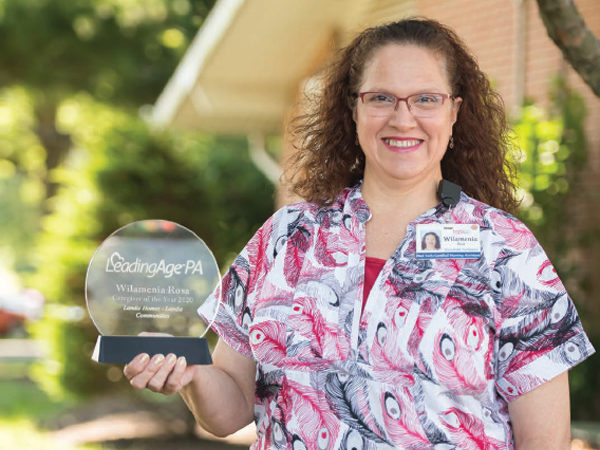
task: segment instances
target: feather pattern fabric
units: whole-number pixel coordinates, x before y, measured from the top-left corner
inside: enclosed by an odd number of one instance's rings
[[[418,419],[418,415],[416,414],[415,403],[409,390],[403,386],[380,394],[380,401],[382,406],[385,429],[389,440],[396,448],[415,449],[419,449],[429,446],[429,441]]]
[[[529,230],[514,217],[463,195],[452,211],[440,205],[425,212],[408,225],[405,238],[384,266],[362,310],[366,250],[365,227],[371,215],[359,186],[344,190],[336,201],[323,207],[306,202],[282,207],[257,232],[233,263],[223,280],[221,297],[217,293],[198,310],[206,318],[217,317],[212,327],[231,348],[256,362],[255,418],[259,438],[252,448],[277,449],[514,448],[507,404],[578,363],[593,353],[574,306],[549,260]],[[468,260],[439,259],[425,260],[416,259],[416,228],[418,224],[472,223],[480,226],[481,258]]]
[[[308,388],[291,380],[287,380],[282,387],[281,395],[282,405],[284,405],[284,416],[293,417],[293,421],[302,425],[297,430],[297,436],[300,438],[307,449],[326,449],[333,448],[334,441],[331,436],[337,436],[339,429],[339,423],[334,413],[330,410],[327,402],[316,388]]]
[[[357,377],[341,376],[334,374],[328,374],[325,386],[325,391],[328,395],[331,408],[336,414],[339,419],[351,428],[359,432],[361,435],[374,442],[384,443],[385,441],[382,435],[381,426],[374,421],[370,415],[370,411],[364,401],[359,400],[365,396],[366,385],[364,381]]]
[[[442,413],[440,420],[448,431],[449,435],[458,448],[465,449],[482,449],[489,450],[505,448],[505,444],[499,440],[488,437],[485,432],[482,420],[475,415],[466,413],[457,408],[450,408]]]

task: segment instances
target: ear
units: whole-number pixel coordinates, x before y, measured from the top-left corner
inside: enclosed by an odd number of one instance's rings
[[[355,123],[357,123],[357,110],[356,105],[352,107],[352,118]]]
[[[453,102],[451,115],[452,113],[451,121],[452,119],[452,125],[454,125],[457,119],[459,110],[463,100],[461,97],[456,97]]]

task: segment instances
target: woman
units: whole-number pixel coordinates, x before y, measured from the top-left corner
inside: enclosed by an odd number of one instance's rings
[[[436,233],[432,232],[428,232],[422,237],[421,248],[422,250],[431,251],[435,251],[440,249],[440,241],[439,237]]]
[[[514,208],[513,188],[505,171],[506,123],[501,102],[456,34],[435,21],[410,19],[363,31],[340,55],[324,77],[317,107],[295,123],[299,150],[292,164],[295,190],[308,201],[281,208],[258,230],[223,279],[223,293],[214,327],[220,337],[210,367],[188,366],[182,358],[139,355],[124,369],[133,386],[165,393],[180,392],[200,424],[217,435],[227,435],[255,419],[259,438],[253,448],[513,448],[566,448],[569,437],[569,406],[567,370],[593,353],[572,303],[535,238],[520,222],[500,209]],[[417,259],[416,228],[431,224],[479,226],[480,257],[476,259]],[[461,185],[463,192],[451,203],[439,201],[437,190],[442,178]],[[215,299],[199,313],[208,318],[218,303]]]

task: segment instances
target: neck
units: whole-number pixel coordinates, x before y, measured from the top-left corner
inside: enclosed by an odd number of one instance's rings
[[[389,213],[397,214],[400,211],[410,219],[414,219],[427,210],[437,205],[439,202],[437,195],[437,190],[439,183],[442,179],[441,174],[423,179],[419,180],[396,180],[392,183],[370,177],[366,172],[361,190],[364,199],[369,206],[373,215],[379,215]]]

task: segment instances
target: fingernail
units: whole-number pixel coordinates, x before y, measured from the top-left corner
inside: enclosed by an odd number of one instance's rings
[[[146,363],[149,359],[149,355],[144,353],[141,357],[140,360],[141,363]]]
[[[158,354],[153,357],[153,361],[156,365],[157,364],[161,363],[164,359],[164,355],[160,354]]]
[[[182,356],[178,358],[177,364],[180,366],[182,366],[186,364],[186,358]]]
[[[167,362],[170,364],[174,363],[176,359],[176,356],[173,354],[169,354],[167,357]]]

